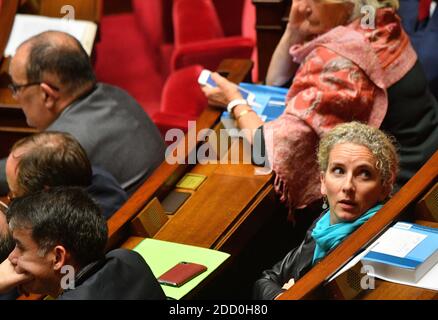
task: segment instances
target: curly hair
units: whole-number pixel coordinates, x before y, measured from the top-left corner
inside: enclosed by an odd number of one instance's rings
[[[374,156],[376,160],[376,166],[382,178],[382,184],[385,186],[392,186],[395,182],[398,173],[399,161],[394,138],[386,134],[380,130],[358,122],[351,122],[338,125],[322,137],[320,141],[317,154],[320,170],[325,172],[328,168],[329,156],[332,149],[336,144],[351,143],[361,145],[367,147]]]

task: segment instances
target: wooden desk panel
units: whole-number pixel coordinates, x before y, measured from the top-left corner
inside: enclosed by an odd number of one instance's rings
[[[121,248],[128,249],[132,250],[133,249],[139,244],[141,244],[139,243],[145,239],[146,238],[134,236],[133,237],[129,237],[123,244],[121,247]]]
[[[375,288],[368,290],[362,292],[356,299],[359,300],[433,300],[438,299],[438,292],[436,291],[409,286],[398,284],[376,279],[375,282]]]
[[[67,1],[63,0],[41,0],[40,6],[40,10],[38,14],[46,16],[60,18],[64,17],[67,13],[62,13],[61,10],[64,6],[69,5],[74,8],[74,18],[80,20],[86,20],[93,21],[99,23],[101,18],[102,12],[102,0],[71,0]]]
[[[227,229],[231,227],[232,223],[241,215],[267,183],[269,183],[270,176],[261,176],[253,178],[231,175],[213,174],[204,182],[203,186],[192,195],[181,210],[158,231],[154,238],[162,240],[172,241],[180,243],[189,244],[210,248],[223,236]]]
[[[4,131],[25,132],[32,132],[36,130],[29,127],[26,122],[26,118],[22,110],[18,107],[8,107],[0,106],[0,130]]]

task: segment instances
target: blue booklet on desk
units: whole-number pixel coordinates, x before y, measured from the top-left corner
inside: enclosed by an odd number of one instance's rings
[[[388,230],[372,244],[371,248],[362,259],[363,265],[372,267],[373,271],[371,273],[377,277],[392,281],[407,283],[417,283],[429,270],[434,269],[438,262],[438,229],[405,222],[398,222]],[[434,280],[438,282],[438,278]],[[431,287],[435,287],[436,284]]]
[[[239,86],[249,91],[255,95],[255,102],[252,106],[253,110],[261,117],[263,121],[268,122],[273,120],[277,118],[284,112],[285,108],[285,101],[288,90],[287,88],[275,87],[274,86],[260,85],[248,83],[240,83]],[[221,119],[226,129],[227,128],[235,128],[234,120],[229,113],[225,111],[222,115]]]

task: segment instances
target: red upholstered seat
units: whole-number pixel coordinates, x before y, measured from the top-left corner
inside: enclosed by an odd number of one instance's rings
[[[171,70],[175,70],[188,65],[199,64],[208,69],[215,70],[222,60],[228,58],[237,58],[250,59],[255,45],[255,40],[248,37],[236,36],[226,36],[214,2],[211,0],[174,0],[173,10],[174,35],[175,39],[171,62]],[[240,8],[241,13],[243,2],[241,1],[229,2],[229,12]],[[240,23],[242,19],[240,15]]]
[[[170,74],[170,62],[172,53],[174,48],[172,36],[173,34],[173,26],[171,16],[172,0],[133,0],[132,3],[134,16],[139,30],[143,36],[143,40],[146,41],[149,48],[156,58],[157,68],[159,68],[164,79]]]
[[[170,128],[179,128],[187,131],[187,121],[196,119],[208,103],[196,81],[202,68],[214,70],[224,58],[251,58],[255,42],[255,30],[250,37],[243,37],[242,32],[247,26],[249,17],[249,29],[254,28],[254,12],[246,10],[242,21],[242,14],[245,8],[254,9],[250,0],[173,0],[173,8],[171,0],[132,0],[133,13],[105,16],[100,20],[101,40],[97,47],[97,56],[95,68],[98,80],[119,86],[129,92],[137,100],[153,119],[163,134]],[[246,24],[242,29],[242,22]]]
[[[207,100],[199,86],[197,80],[203,68],[200,64],[180,69],[172,73],[167,80],[163,89],[161,103],[160,111],[153,116],[153,121],[157,124],[164,137],[167,130],[174,128],[182,129],[186,133],[188,126],[188,121],[197,119],[200,114],[207,105]]]
[[[140,104],[149,115],[152,115],[158,111],[160,107],[161,91],[164,85],[165,79],[160,68],[160,57],[155,54],[148,42],[145,41],[143,35],[138,27],[135,17],[131,14],[119,14],[101,17],[100,32],[101,38],[96,47],[96,62],[94,67],[98,80],[104,82],[118,86],[129,92]]]

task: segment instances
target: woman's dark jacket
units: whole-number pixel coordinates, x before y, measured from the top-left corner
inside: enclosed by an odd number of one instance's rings
[[[255,282],[253,295],[254,299],[261,300],[272,300],[280,293],[286,291],[281,287],[292,278],[296,281],[304,275],[312,266],[313,256],[316,244],[311,234],[319,218],[317,218],[307,232],[305,238],[301,244],[290,251],[283,260],[274,265],[272,269],[266,270],[262,273],[262,277]]]

